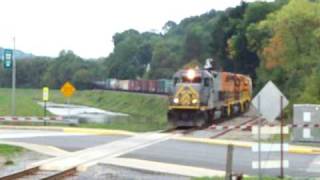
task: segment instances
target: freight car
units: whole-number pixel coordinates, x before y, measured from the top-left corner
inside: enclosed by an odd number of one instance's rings
[[[228,117],[244,112],[248,109],[251,100],[252,86],[252,82],[250,77],[244,75],[225,72],[220,72],[197,69],[185,69],[176,72],[173,78],[173,88],[171,93],[169,96],[169,104],[167,116],[169,125],[172,127],[200,127],[212,122],[223,116]]]
[[[172,80],[163,79],[157,80],[125,80],[111,79],[107,79],[104,81],[96,81],[93,83],[95,88],[102,89],[112,90],[117,91],[122,91],[137,92],[142,93],[161,94],[167,94],[171,91],[173,82],[172,81]]]

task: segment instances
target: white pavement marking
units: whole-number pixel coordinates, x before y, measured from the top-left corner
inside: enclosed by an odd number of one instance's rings
[[[280,128],[281,130],[280,126],[275,126],[277,127],[261,127],[261,134],[280,134],[281,131]],[[258,126],[252,126],[252,134],[258,134]],[[287,134],[289,133],[289,129],[286,125],[284,128],[283,126],[283,134]]]
[[[312,138],[311,133],[311,129],[309,128],[303,128],[303,138],[308,139]]]
[[[100,161],[100,163],[114,165],[129,168],[145,170],[156,172],[186,176],[193,177],[203,177],[220,176],[224,176],[225,172],[224,171],[201,168],[189,166],[179,165],[167,163],[158,162],[152,161],[142,160],[127,158],[108,158]]]
[[[33,131],[27,130],[29,131],[23,130],[0,130],[0,139],[14,139],[23,138],[40,137],[58,136],[71,136],[82,135],[80,134],[67,134],[63,132],[57,132],[39,131]]]
[[[282,163],[278,160],[269,160],[265,161],[261,161],[261,168],[266,169],[280,168],[281,164]],[[257,161],[253,161],[252,164],[252,168],[254,169],[258,169],[259,167],[259,162]],[[283,162],[283,166],[284,168],[288,168],[289,166],[289,162],[288,160],[284,160]]]
[[[262,143],[261,146],[261,151],[264,152],[277,152],[281,151],[281,144],[274,144]],[[259,148],[259,144],[257,143],[252,146],[252,151],[254,152],[258,152]],[[289,149],[289,144],[285,143],[284,145],[283,143],[283,151],[286,151],[286,153]]]
[[[41,165],[41,170],[63,170],[77,166],[78,170],[84,170],[89,167],[98,163],[101,159],[115,157],[128,153],[132,151],[146,147],[159,142],[165,141],[175,136],[179,136],[176,134],[171,134],[149,133],[145,133],[130,137],[125,139],[112,142],[107,144],[101,145],[83,150],[70,154],[50,159]]]
[[[320,172],[320,156],[318,156],[318,157],[313,160],[313,161],[309,166],[306,171],[309,172]]]
[[[63,150],[52,146],[42,145],[34,144],[30,143],[16,142],[4,141],[0,141],[0,144],[5,144],[10,145],[23,147],[23,148],[27,149],[43,154],[51,156],[61,156],[69,154],[69,152]]]

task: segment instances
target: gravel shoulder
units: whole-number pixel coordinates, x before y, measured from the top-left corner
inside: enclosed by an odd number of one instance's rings
[[[18,154],[8,157],[0,156],[0,176],[3,176],[20,170],[24,169],[29,165],[32,163],[49,158],[51,157],[31,151],[24,150],[24,151]],[[8,158],[14,163],[6,166],[5,163],[6,162]]]
[[[134,169],[111,165],[98,164],[98,165],[92,167],[87,170],[87,171],[79,173],[75,176],[67,178],[67,180],[85,180],[89,179],[96,180],[103,180],[107,179],[112,180],[189,180],[192,178],[181,176],[173,175],[154,172]]]

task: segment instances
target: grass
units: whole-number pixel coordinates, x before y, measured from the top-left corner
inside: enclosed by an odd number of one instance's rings
[[[18,153],[20,153],[24,150],[20,147],[8,145],[0,144],[0,156],[8,157]]]
[[[14,163],[13,159],[12,161],[11,158],[11,157],[22,152],[24,149],[20,147],[8,145],[0,144],[0,159],[2,156],[5,161],[2,163],[6,166],[13,165]],[[1,164],[0,162],[0,166],[1,168]]]
[[[16,92],[16,114],[19,115],[27,116],[38,115],[42,115],[43,113],[43,109],[38,105],[36,103],[33,98],[41,97],[41,92],[40,90],[26,89],[17,89]],[[11,113],[11,89],[0,89],[0,115],[10,115]]]
[[[134,131],[149,131],[162,129],[166,127],[166,120],[167,102],[165,98],[157,96],[139,94],[135,93],[117,92],[98,90],[86,90],[82,91],[76,91],[73,97],[71,97],[69,101],[73,104],[84,105],[103,109],[109,111],[125,113],[130,115],[130,117],[125,119],[106,124],[81,124],[80,127],[103,128],[120,129]],[[38,89],[16,89],[16,114],[22,116],[43,116],[43,108],[38,105],[36,101],[41,101],[42,95],[42,90]],[[0,115],[11,115],[11,89],[0,89]],[[49,101],[60,103],[66,103],[67,99],[62,96],[59,90],[50,90]]]

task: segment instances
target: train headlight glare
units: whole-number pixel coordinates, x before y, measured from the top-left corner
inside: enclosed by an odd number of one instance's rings
[[[191,69],[190,68],[187,72],[187,77],[189,80],[193,80],[195,78],[196,74],[195,70]]]
[[[174,98],[173,101],[176,105],[177,104],[179,103],[179,99],[178,98]]]
[[[197,99],[193,99],[192,102],[194,104],[195,104],[199,101]]]

